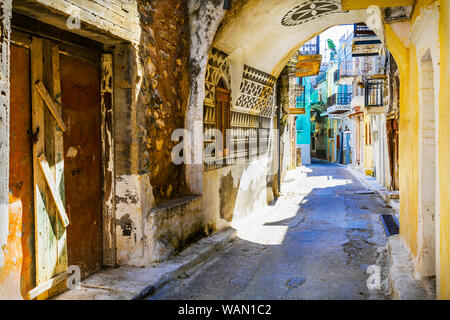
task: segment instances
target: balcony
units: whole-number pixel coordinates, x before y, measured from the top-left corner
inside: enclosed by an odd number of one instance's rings
[[[289,109],[289,113],[292,115],[296,115],[305,114],[306,112],[305,106],[306,107],[305,95],[304,94],[297,97],[296,98],[296,102],[295,107]]]
[[[303,86],[300,84],[295,84],[294,89],[294,95],[297,97],[303,96],[302,95],[304,91],[304,86]]]
[[[368,107],[382,107],[383,105],[383,90],[384,80],[380,79],[370,79],[366,81],[365,90],[365,106]]]
[[[363,23],[355,23],[354,26],[354,35],[352,47],[352,57],[365,56],[369,56],[378,55],[382,47],[382,43],[377,37],[375,33]]]
[[[355,76],[355,65],[353,60],[349,60],[345,61],[341,61],[339,65],[339,75],[338,84],[341,85],[351,85]]]
[[[345,113],[352,110],[350,109],[352,109],[350,105],[352,97],[352,93],[339,93],[331,95],[328,99],[328,104],[327,113],[331,115],[336,114],[340,114]]]
[[[299,54],[297,58],[298,62],[296,66],[297,70],[296,74],[300,77],[309,76],[313,76],[318,74],[320,69],[322,58],[320,54],[320,40],[319,36],[318,36],[306,43],[300,48],[298,52]]]
[[[299,50],[300,55],[316,55],[320,54],[320,41],[318,37],[315,38],[315,39],[309,42],[304,44]]]
[[[326,72],[323,72],[321,73],[317,76],[315,81],[317,85],[318,84],[321,83],[321,82],[326,80],[326,76],[327,76]]]
[[[350,104],[352,97],[352,93],[336,93],[327,98],[327,102],[328,106],[339,105],[350,105]]]

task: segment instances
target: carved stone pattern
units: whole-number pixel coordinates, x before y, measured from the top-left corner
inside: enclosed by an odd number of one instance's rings
[[[346,12],[341,9],[341,1],[337,0],[329,0],[325,1],[315,0],[310,0],[295,7],[286,14],[283,18],[281,22],[283,26],[296,26],[313,20],[318,18],[337,13],[342,13]]]

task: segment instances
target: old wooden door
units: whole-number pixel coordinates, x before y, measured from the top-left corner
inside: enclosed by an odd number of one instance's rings
[[[398,119],[388,119],[386,122],[387,132],[389,157],[391,178],[392,178],[391,187],[394,190],[398,190],[399,186],[399,179],[398,156]]]
[[[70,50],[71,46],[64,45],[63,51],[56,42],[34,36],[30,46],[31,50],[30,63],[31,67],[32,125],[30,136],[33,141],[33,171],[36,279],[36,286],[28,292],[28,298],[46,299],[66,289],[68,267],[72,265],[80,268],[82,278],[100,269],[102,265],[102,164],[100,90],[99,53],[93,52],[91,60],[82,59]],[[72,50],[87,56],[88,50]]]
[[[101,163],[102,159],[101,148],[101,134],[100,81],[99,54],[92,52],[88,57],[86,49],[83,58],[74,54],[60,56],[61,74],[61,96],[63,103],[63,118],[67,126],[67,131],[64,136],[65,190],[67,212],[71,223],[68,229],[68,255],[69,265],[79,265],[83,278],[100,269],[102,265],[102,196]]]

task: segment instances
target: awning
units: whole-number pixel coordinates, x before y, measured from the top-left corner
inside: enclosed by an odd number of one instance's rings
[[[296,75],[299,77],[310,76],[317,75],[319,72],[321,64],[322,59],[322,55],[299,55],[297,59],[298,59],[298,63],[296,65]]]
[[[340,114],[345,113],[352,110],[351,106],[347,105],[335,105],[328,108],[327,109],[328,114]]]
[[[298,115],[307,113],[305,111],[305,108],[289,108],[289,114],[294,115]]]

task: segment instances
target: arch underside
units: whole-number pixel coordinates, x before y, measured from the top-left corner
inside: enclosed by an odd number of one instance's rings
[[[237,49],[244,52],[244,63],[254,68],[277,77],[288,61],[302,44],[323,31],[333,26],[343,24],[352,24],[358,22],[366,21],[367,17],[366,10],[343,11],[340,2],[334,0],[314,2],[308,0],[300,2],[296,0],[283,1],[249,0],[239,4],[224,17],[221,26],[216,34],[213,46],[228,54],[232,55]],[[323,11],[318,7],[322,3]]]

